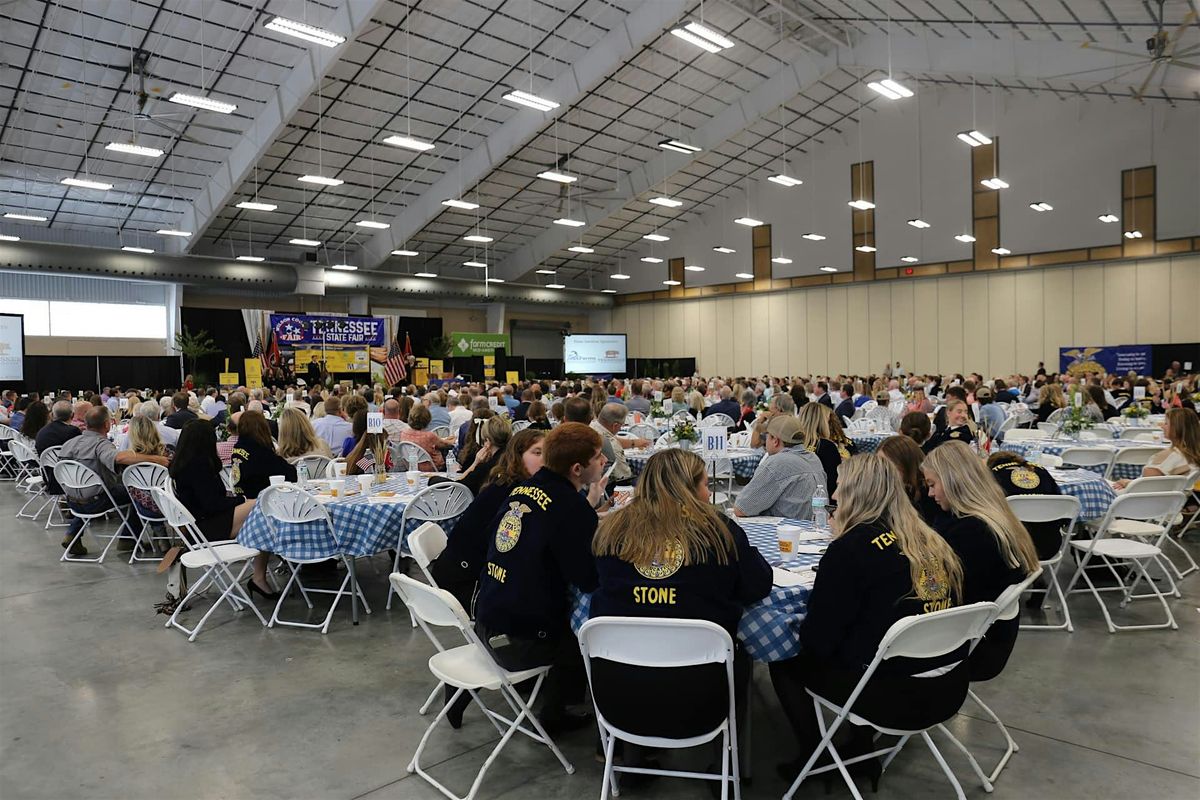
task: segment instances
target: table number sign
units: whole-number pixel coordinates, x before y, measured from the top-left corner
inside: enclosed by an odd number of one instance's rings
[[[726,452],[728,440],[727,433],[723,430],[710,431],[706,429],[703,433],[703,443],[705,453],[711,455],[722,455]]]
[[[367,412],[367,424],[366,433],[380,434],[384,432],[383,423],[383,414],[380,412]]]

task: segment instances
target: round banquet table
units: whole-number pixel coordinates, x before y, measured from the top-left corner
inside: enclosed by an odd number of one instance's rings
[[[1026,457],[1036,444],[1041,446],[1042,453],[1056,456],[1060,456],[1063,451],[1069,448],[1089,448],[1102,449],[1111,452],[1130,446],[1155,447],[1164,448],[1168,445],[1134,439],[1122,439],[1106,440],[1086,439],[1078,441],[1058,439],[1045,439],[1041,440],[1023,440],[1015,442],[1004,442],[999,448]],[[1116,479],[1134,479],[1141,476],[1141,465],[1125,464],[1115,465],[1111,478]],[[1103,465],[1084,468],[1095,473],[1104,473]]]
[[[848,431],[845,434],[854,442],[858,453],[867,453],[875,451],[884,439],[898,434],[892,431],[878,432]]]
[[[764,450],[746,448],[739,448],[729,447],[722,458],[729,458],[734,475],[741,478],[751,478],[764,455]],[[665,448],[652,447],[643,449],[629,449],[625,451],[625,457],[635,478],[640,474],[649,458],[656,452]],[[704,457],[704,453],[698,446],[693,448],[693,452]]]

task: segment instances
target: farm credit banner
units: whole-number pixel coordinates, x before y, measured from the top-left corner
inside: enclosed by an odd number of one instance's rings
[[[352,346],[357,347],[386,346],[385,320],[381,318],[365,317],[342,317],[296,314],[271,314],[270,325],[280,346],[293,348],[309,346],[318,347],[325,345],[339,347]]]

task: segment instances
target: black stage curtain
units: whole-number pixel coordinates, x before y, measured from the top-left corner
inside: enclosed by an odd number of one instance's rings
[[[55,394],[64,389],[76,394],[81,389],[98,391],[105,386],[142,389],[178,388],[181,382],[179,357],[175,356],[128,357],[114,356],[27,356],[25,360],[26,381],[24,390]]]

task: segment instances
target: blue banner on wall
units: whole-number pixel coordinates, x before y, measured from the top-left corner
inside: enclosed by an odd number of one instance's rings
[[[1151,345],[1121,345],[1104,347],[1070,347],[1060,348],[1060,358],[1059,371],[1076,375],[1091,372],[1104,372],[1123,375],[1132,372],[1141,375],[1149,375],[1152,370]]]
[[[271,314],[270,324],[280,346],[286,347],[331,345],[342,346],[384,346],[386,342],[385,323],[384,318],[358,317],[345,317],[293,314]]]

